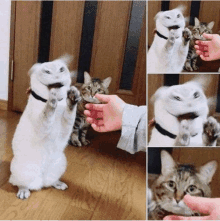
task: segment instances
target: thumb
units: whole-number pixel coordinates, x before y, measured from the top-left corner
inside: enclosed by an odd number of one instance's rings
[[[198,211],[201,213],[206,214],[210,214],[210,213],[213,209],[213,201],[214,199],[207,198],[203,197],[197,197],[191,196],[187,194],[184,198],[184,201],[185,203],[190,209]]]
[[[95,96],[99,101],[107,103],[110,101],[110,95],[96,94]]]
[[[204,37],[207,39],[208,39],[212,40],[213,38],[213,34],[208,34],[204,33],[203,36]]]

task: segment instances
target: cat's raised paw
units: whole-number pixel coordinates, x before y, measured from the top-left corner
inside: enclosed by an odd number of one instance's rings
[[[77,147],[81,147],[82,145],[78,138],[78,136],[76,134],[72,133],[72,135],[70,137],[69,144],[74,146]]]
[[[56,108],[57,106],[57,101],[58,103],[57,98],[56,88],[55,90],[54,88],[50,90],[49,100],[49,104],[52,108]]]
[[[29,198],[30,194],[30,191],[28,189],[24,188],[19,188],[17,195],[18,198],[21,199],[25,199]]]
[[[183,34],[184,41],[187,42],[191,39],[192,35],[190,30],[187,28],[184,29],[182,34]]]
[[[180,124],[179,140],[180,144],[184,146],[188,146],[190,141],[190,137],[189,124],[187,120],[182,120]]]
[[[64,190],[68,188],[67,184],[65,184],[65,183],[58,180],[58,181],[53,184],[52,186],[57,189]]]
[[[72,86],[71,87],[70,89],[67,93],[67,104],[72,111],[74,105],[81,100],[80,93],[78,89],[76,87]]]
[[[83,146],[86,146],[90,144],[90,141],[86,139],[82,139],[81,137],[81,144],[82,142]]]
[[[203,137],[204,139],[205,137],[205,142],[207,142],[207,145],[212,145],[217,139],[220,135],[220,125],[214,117],[210,116],[207,120],[208,121],[204,124]]]

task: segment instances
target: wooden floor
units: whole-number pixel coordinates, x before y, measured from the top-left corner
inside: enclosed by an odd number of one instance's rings
[[[16,219],[25,220],[29,219],[36,220],[114,220],[146,220],[146,153],[139,153],[132,155],[115,147],[120,136],[119,132],[106,133],[102,134],[90,131],[90,136],[92,140],[92,144],[88,147],[76,148],[69,145],[66,149],[66,153],[68,164],[67,170],[62,179],[70,187],[64,191],[51,188],[45,189],[32,193],[29,199],[25,200],[21,200],[16,197],[17,187],[12,186],[8,181],[10,174],[10,162],[13,157],[11,147],[11,143],[16,126],[21,115],[13,112],[0,111],[0,156],[2,160],[0,166],[0,220],[11,220]]]

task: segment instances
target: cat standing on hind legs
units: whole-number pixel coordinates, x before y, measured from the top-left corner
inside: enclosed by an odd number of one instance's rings
[[[51,62],[47,62],[40,64],[35,64],[29,72],[31,81],[31,93],[26,107],[17,126],[12,143],[12,147],[14,156],[11,163],[11,175],[9,181],[12,185],[18,186],[19,190],[18,189],[17,197],[24,200],[30,196],[30,190],[39,190],[44,187],[48,187],[52,186],[58,189],[63,190],[67,188],[66,184],[60,181],[61,176],[64,174],[67,164],[64,150],[67,144],[75,120],[77,105],[77,103],[80,99],[79,91],[73,86],[70,87],[71,81],[70,73],[67,67],[71,60],[70,55],[66,55]]]
[[[185,20],[182,13],[183,13],[184,8],[180,6],[172,10],[163,12],[158,12],[155,17],[156,23],[156,33],[152,44],[149,50],[147,57],[147,69],[148,73],[178,73],[182,71],[187,55],[189,47],[189,41],[191,37],[191,32],[188,28],[184,28],[185,26]]]

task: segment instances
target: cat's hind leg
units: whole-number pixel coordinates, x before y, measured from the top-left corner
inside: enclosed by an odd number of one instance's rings
[[[64,190],[68,188],[67,184],[65,184],[65,183],[60,181],[59,179],[58,181],[56,181],[53,185],[52,183],[52,187],[56,188],[57,189]]]
[[[220,135],[220,125],[214,117],[210,116],[207,120],[208,121],[204,124],[203,129],[204,129],[203,132],[202,139],[203,137],[203,142],[205,146],[216,146],[216,144],[217,140]]]
[[[18,198],[21,199],[25,199],[29,198],[30,194],[30,190],[28,188],[22,187],[18,187],[19,189],[17,195]]]
[[[176,143],[175,146],[188,146],[190,142],[190,137],[189,122],[186,120],[182,120],[180,124],[179,134],[176,139]]]

